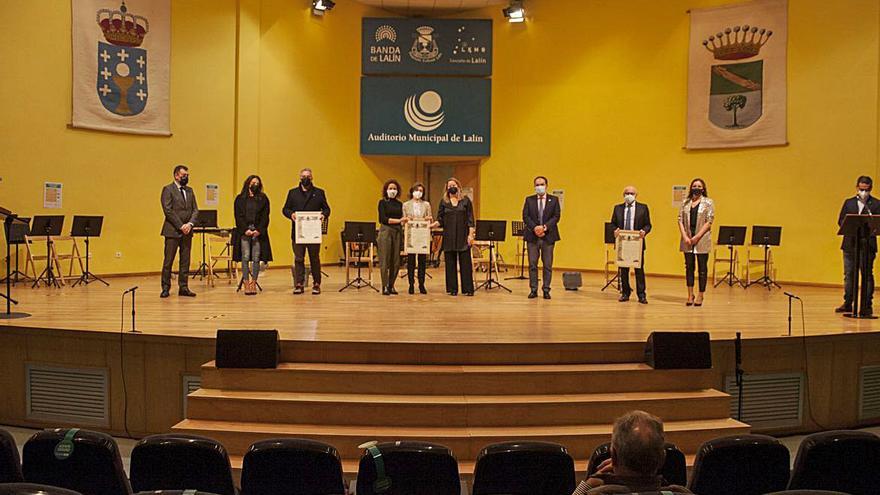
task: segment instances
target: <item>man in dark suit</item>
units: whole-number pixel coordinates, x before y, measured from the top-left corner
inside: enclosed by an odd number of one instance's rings
[[[321,244],[297,244],[295,234],[296,211],[322,211],[322,222],[330,216],[330,208],[323,190],[314,186],[312,170],[308,168],[303,168],[300,173],[300,184],[289,191],[283,210],[284,216],[292,220],[292,231],[291,235],[294,254],[294,294],[300,294],[304,293],[305,277],[305,255],[307,250],[309,258],[311,273],[313,280],[312,294],[320,294],[321,273],[320,254]]]
[[[524,204],[522,216],[525,227],[523,234],[527,247],[529,262],[529,277],[530,289],[529,298],[536,298],[538,286],[538,262],[540,257],[543,265],[543,274],[542,287],[544,299],[550,299],[554,247],[556,242],[561,239],[557,227],[561,214],[561,210],[558,198],[547,194],[547,177],[539,176],[533,180],[536,194],[526,197]]]
[[[845,277],[844,286],[844,304],[834,310],[839,313],[849,313],[860,308],[853,308],[853,288],[856,264],[861,267],[865,298],[861,308],[861,315],[866,316],[873,315],[872,304],[874,285],[873,266],[877,251],[877,241],[876,236],[870,236],[862,248],[867,250],[867,266],[857,260],[855,254],[856,238],[851,236],[844,236],[841,246],[843,253]],[[880,214],[880,202],[870,194],[872,189],[873,181],[869,176],[862,176],[857,179],[857,195],[844,201],[837,224],[841,226],[847,214],[854,214],[875,215]]]
[[[648,205],[636,202],[637,190],[634,186],[626,186],[623,193],[624,202],[615,206],[612,215],[611,222],[615,228],[615,237],[622,230],[639,231],[643,241],[642,268],[635,268],[636,284],[636,290],[639,303],[647,304],[644,268],[644,253],[645,245],[644,238],[652,229]],[[621,291],[619,302],[625,302],[629,300],[632,290],[629,280],[629,267],[620,267],[619,276]]]
[[[176,165],[173,172],[174,181],[163,188],[161,195],[161,202],[164,214],[164,221],[161,234],[164,238],[164,258],[161,279],[162,291],[160,297],[165,298],[169,296],[171,285],[171,271],[178,249],[180,253],[178,281],[180,296],[195,297],[195,293],[189,290],[188,286],[190,258],[193,234],[192,230],[198,214],[198,209],[193,189],[188,186],[189,175],[188,168],[183,165]]]

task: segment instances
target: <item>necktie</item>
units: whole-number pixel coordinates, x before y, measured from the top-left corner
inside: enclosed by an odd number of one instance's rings
[[[544,203],[543,205],[544,199],[539,197],[538,201],[538,205],[539,221],[543,223],[543,219]]]
[[[624,226],[626,230],[633,230],[631,223],[632,216],[631,211],[632,207],[633,206],[629,205],[626,208]]]
[[[180,191],[185,202],[186,202],[186,195],[184,187],[180,187]]]

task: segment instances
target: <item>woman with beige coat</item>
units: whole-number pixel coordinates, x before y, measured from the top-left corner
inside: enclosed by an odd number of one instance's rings
[[[687,306],[702,306],[707,283],[708,271],[708,259],[712,246],[710,231],[715,216],[714,203],[708,196],[705,181],[699,178],[694,178],[691,182],[687,199],[683,202],[679,214],[678,221],[681,235],[680,250],[684,252],[688,293]],[[695,279],[694,275],[695,267],[698,271],[699,287],[699,293],[695,299],[694,290]]]

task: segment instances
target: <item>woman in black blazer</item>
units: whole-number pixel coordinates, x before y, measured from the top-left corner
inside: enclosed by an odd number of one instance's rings
[[[245,181],[241,192],[236,198],[234,204],[234,213],[236,224],[233,234],[233,261],[240,261],[242,265],[244,291],[246,295],[253,295],[257,293],[256,285],[261,261],[267,262],[272,260],[271,248],[268,233],[270,205],[269,199],[262,190],[262,182],[259,176],[251,175]]]
[[[460,274],[462,293],[467,296],[474,296],[474,289],[471,250],[473,244],[475,231],[475,224],[473,204],[468,197],[463,195],[460,181],[455,178],[451,178],[447,181],[445,193],[440,203],[438,214],[438,225],[443,228],[442,250],[444,251],[446,272],[446,285],[447,293],[454,296],[458,294],[457,266]]]

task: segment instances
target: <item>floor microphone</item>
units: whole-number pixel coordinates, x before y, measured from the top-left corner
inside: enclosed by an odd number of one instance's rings
[[[784,292],[784,295],[788,296],[788,297],[796,299],[801,300],[801,298],[793,294],[788,292]]]
[[[134,286],[134,287],[128,289],[123,293],[125,294],[136,291],[138,288],[138,286]]]

